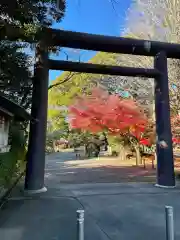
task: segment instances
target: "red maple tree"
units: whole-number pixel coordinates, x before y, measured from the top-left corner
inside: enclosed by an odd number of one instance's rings
[[[94,88],[90,95],[85,95],[77,98],[72,106],[69,107],[70,126],[73,128],[91,131],[92,132],[100,132],[106,130],[113,134],[125,134],[129,133],[139,138],[144,130],[147,122],[147,119],[144,114],[141,108],[137,104],[136,102],[131,99],[125,99],[121,98],[117,95],[111,95],[106,91],[100,88]]]

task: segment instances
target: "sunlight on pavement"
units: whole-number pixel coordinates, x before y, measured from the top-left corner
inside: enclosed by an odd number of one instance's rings
[[[64,166],[69,167],[73,165],[73,167],[78,168],[82,168],[86,167],[87,168],[91,168],[103,166],[131,166],[135,165],[135,161],[134,160],[124,161],[120,161],[119,159],[115,158],[103,158],[104,157],[97,159],[97,158],[81,160],[73,160],[64,162]]]

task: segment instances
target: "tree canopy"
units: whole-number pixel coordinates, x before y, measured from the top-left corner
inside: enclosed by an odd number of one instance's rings
[[[54,21],[60,21],[64,15],[65,7],[65,0],[60,1],[60,9],[57,9],[56,4],[56,0],[41,1],[39,0],[26,0],[20,1],[16,0],[10,1],[6,1],[2,0],[0,4],[0,25],[1,29],[0,31],[2,39],[0,43],[0,55],[1,53],[0,66],[1,70],[0,75],[0,91],[26,108],[29,108],[32,90],[33,62],[32,56],[28,53],[32,50],[27,48],[34,46],[24,42],[23,36],[22,38],[15,42],[11,42],[6,39],[6,31],[2,30],[12,26],[16,26],[16,27],[21,29],[25,37],[28,35],[35,39],[37,31],[43,26],[50,27]]]
[[[127,134],[131,133],[132,135],[144,131],[147,120],[141,108],[137,104],[136,102],[130,99],[123,99],[118,96],[114,94],[110,94],[106,91],[100,88],[96,88],[92,90],[91,95],[86,95],[79,97],[75,100],[74,104],[70,106],[70,122],[71,128],[75,128],[84,130],[88,130],[92,132],[100,132],[107,131],[113,134],[119,135],[123,133]]]
[[[57,123],[58,119],[62,119],[63,115],[65,116],[63,111],[61,109],[70,105],[71,105],[74,100],[75,97],[83,94],[84,93],[89,93],[93,87],[97,86],[97,83],[100,84],[99,78],[103,78],[103,75],[79,73],[76,73],[64,72],[57,78],[52,82],[52,85],[50,85],[48,101],[49,106],[48,113],[48,118],[52,123],[53,124],[57,126]],[[98,63],[115,64],[115,58],[116,54],[109,54],[109,56],[107,59],[107,54],[102,52],[103,53],[99,53],[88,62],[94,63]],[[107,61],[108,58],[108,63]]]

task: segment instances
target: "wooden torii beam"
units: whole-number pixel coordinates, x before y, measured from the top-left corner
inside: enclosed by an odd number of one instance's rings
[[[130,67],[126,67],[97,64],[87,63],[75,62],[71,61],[55,60],[50,59],[48,65],[49,65],[49,69],[54,70],[59,70],[76,72],[85,73],[104,74],[112,75],[140,77],[154,78],[159,76],[161,72],[155,69],[136,68]]]
[[[171,43],[154,41],[145,40],[128,38],[120,37],[99,35],[80,32],[75,32],[63,30],[48,28],[44,28],[38,31],[35,38],[30,37],[24,35],[23,29],[9,25],[1,26],[0,33],[0,40],[6,39],[10,40],[15,41],[21,38],[25,41],[29,42],[33,42],[37,41],[37,39],[46,41],[49,46],[57,46],[73,48],[78,49],[90,50],[107,52],[137,55],[151,56],[155,56],[159,52],[165,51],[167,58],[171,58],[180,59],[180,44]]]
[[[138,55],[151,56],[155,56],[158,52],[165,51],[168,58],[175,58],[180,59],[180,45],[178,44],[162,42],[145,40],[128,38],[111,36],[106,36],[86,33],[69,31],[54,29],[45,29],[48,39],[49,44],[55,46],[68,47],[72,48],[90,50],[99,51],[115,53],[127,54]]]

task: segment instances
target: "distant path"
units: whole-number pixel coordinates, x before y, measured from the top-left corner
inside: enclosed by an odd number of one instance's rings
[[[80,183],[101,183],[126,182],[131,181],[137,182],[135,181],[146,182],[155,182],[156,170],[150,168],[149,166],[147,169],[143,169],[143,167],[132,166],[132,161],[122,162],[117,158],[101,157],[99,158],[79,160],[75,160],[75,155],[71,152],[65,152],[61,153],[57,153],[47,156],[46,172],[46,176],[49,182],[55,178],[61,183],[75,184]]]
[[[83,159],[79,160],[75,159],[75,155],[73,151],[67,151],[69,150],[63,152],[50,154],[47,158],[46,169],[46,177],[48,180],[48,182],[54,181],[55,178],[57,182],[69,184],[90,183],[98,183],[135,182],[149,182],[156,183],[156,170],[151,168],[151,161],[145,170],[143,166],[139,167],[134,166],[135,162],[134,160],[120,161],[118,158],[104,157],[89,159]],[[175,153],[174,156],[176,159],[175,166],[176,170],[180,170],[180,153]]]

